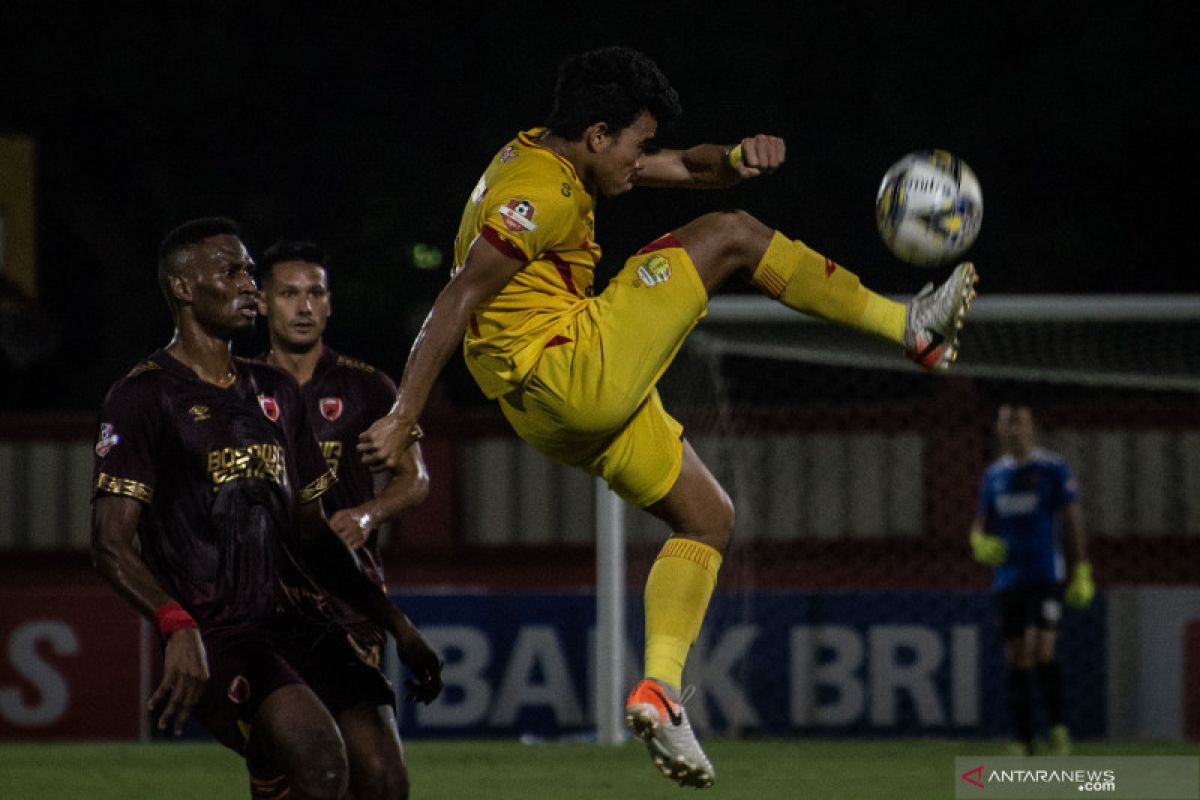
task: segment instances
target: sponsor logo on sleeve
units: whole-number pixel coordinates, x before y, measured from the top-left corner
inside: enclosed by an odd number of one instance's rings
[[[331,422],[335,421],[342,415],[343,409],[343,400],[339,397],[327,397],[320,398],[318,404],[321,415],[327,420]]]
[[[648,287],[668,281],[672,274],[670,262],[667,258],[661,255],[651,255],[636,270],[642,284]]]
[[[501,152],[499,156],[499,161],[502,163],[508,163],[517,158],[519,154],[513,145],[507,145]]]
[[[114,426],[110,423],[102,423],[101,425],[97,442],[95,446],[95,452],[101,458],[105,457],[120,440],[119,434],[115,433]]]
[[[525,232],[531,232],[537,228],[537,224],[532,221],[537,210],[529,200],[515,198],[510,200],[503,206],[498,209],[506,228],[514,233]]]
[[[471,201],[473,205],[478,205],[481,200],[486,196],[488,189],[486,181],[486,176],[481,176],[471,196]]]

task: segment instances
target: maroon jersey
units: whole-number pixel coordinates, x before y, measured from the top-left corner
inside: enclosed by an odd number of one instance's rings
[[[234,359],[235,383],[224,389],[211,384],[161,349],[112,386],[102,407],[96,451],[94,493],[132,497],[143,503],[138,532],[142,558],[164,589],[190,612],[206,632],[252,626],[290,613],[327,618],[324,596],[300,564],[293,521],[297,503],[314,501],[336,481],[322,457],[293,379],[281,370],[253,361]]]
[[[301,386],[301,396],[327,464],[339,481],[332,498],[338,508],[357,506],[375,497],[374,475],[363,463],[357,448],[359,434],[389,411],[396,398],[396,386],[385,373],[368,364],[341,354],[324,345],[311,379]],[[371,532],[365,544],[356,552],[364,570],[376,583],[383,585],[382,561],[380,557],[378,531]],[[326,506],[331,513],[335,508]]]

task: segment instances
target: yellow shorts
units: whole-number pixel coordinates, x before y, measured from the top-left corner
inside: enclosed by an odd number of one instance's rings
[[[666,495],[679,475],[682,457],[682,425],[665,412],[655,385],[680,348],[685,338],[706,313],[707,293],[688,254],[673,236],[662,237],[638,252],[544,352],[521,390],[502,397],[500,406],[513,428],[526,442],[553,459],[604,478],[616,493],[639,508],[651,505]]]

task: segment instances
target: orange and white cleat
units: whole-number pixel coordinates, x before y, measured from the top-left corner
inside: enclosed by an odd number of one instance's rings
[[[975,285],[979,278],[972,262],[963,262],[957,266],[948,280],[936,288],[930,282],[908,303],[904,337],[905,353],[912,360],[927,370],[945,370],[956,360],[958,349],[958,332],[962,329],[965,316],[976,296]]]
[[[638,683],[627,698],[625,708],[625,723],[637,737],[643,740],[656,766],[663,776],[684,786],[706,788],[714,784],[715,772],[711,763],[702,750],[689,723],[686,711],[675,689],[652,679],[645,679]]]

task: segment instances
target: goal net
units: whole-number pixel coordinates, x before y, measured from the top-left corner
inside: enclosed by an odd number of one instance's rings
[[[693,650],[685,680],[698,686],[694,724],[720,733],[1006,736],[1003,659],[987,569],[972,561],[966,539],[983,470],[996,456],[993,429],[998,404],[1017,401],[1033,407],[1040,446],[1064,456],[1077,479],[1100,597],[1089,609],[1064,614],[1058,648],[1066,679],[1067,720],[1077,736],[1180,738],[1200,728],[1200,701],[1187,695],[1200,677],[1200,604],[1194,589],[1200,553],[1200,305],[1198,297],[981,297],[963,333],[960,360],[948,374],[928,376],[902,358],[893,345],[805,317],[760,297],[718,297],[659,386],[668,409],[685,423],[687,436],[730,495],[738,511],[735,536],[701,640]],[[640,586],[666,530],[646,514],[625,514],[630,586]],[[641,609],[628,608],[630,641],[641,642]]]

